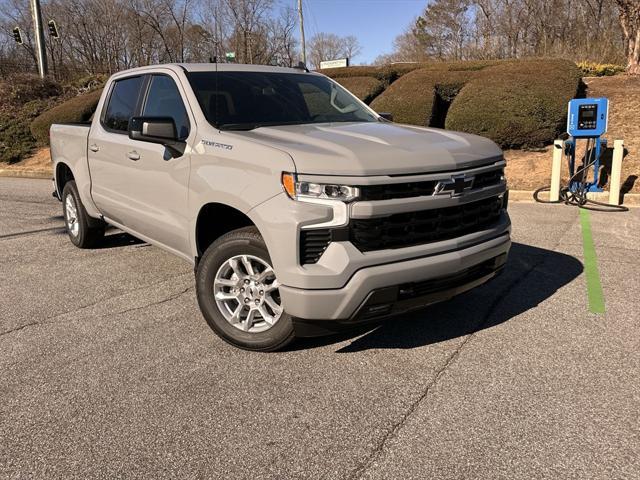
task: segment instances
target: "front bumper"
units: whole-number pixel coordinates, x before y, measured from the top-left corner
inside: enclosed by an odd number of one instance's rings
[[[509,231],[496,237],[465,248],[412,259],[362,268],[356,271],[342,288],[328,289],[305,289],[286,286],[280,286],[280,293],[285,311],[294,317],[311,320],[333,320],[356,323],[371,318],[371,312],[376,317],[391,315],[418,308],[440,301],[445,300],[485,282],[496,274],[504,263],[511,245]],[[407,285],[438,279],[443,279],[442,288],[432,289],[425,294],[412,297],[400,291]],[[480,272],[472,269],[483,264],[489,268]],[[456,281],[448,283],[446,279],[452,280],[457,276]],[[470,273],[466,276],[465,271]]]

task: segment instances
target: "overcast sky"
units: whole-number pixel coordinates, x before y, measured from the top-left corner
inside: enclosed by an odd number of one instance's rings
[[[334,33],[341,36],[352,35],[356,36],[363,48],[362,54],[354,59],[354,63],[368,63],[374,60],[379,54],[391,52],[393,39],[403,31],[415,17],[421,13],[427,3],[427,0],[303,0],[303,10],[305,18],[305,35],[308,41],[316,32]],[[297,6],[298,0],[277,0],[282,5]]]

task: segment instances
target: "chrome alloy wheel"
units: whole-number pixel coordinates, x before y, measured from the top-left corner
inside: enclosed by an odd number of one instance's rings
[[[272,267],[265,261],[255,256],[249,255],[238,255],[227,260],[221,265],[216,274],[213,287],[215,300],[219,310],[229,323],[240,330],[251,333],[263,332],[271,328],[279,319],[283,313],[278,289],[279,285]]]
[[[78,236],[79,230],[79,224],[77,208],[75,200],[72,194],[66,195],[65,206],[65,218],[67,225],[68,230],[74,238]]]

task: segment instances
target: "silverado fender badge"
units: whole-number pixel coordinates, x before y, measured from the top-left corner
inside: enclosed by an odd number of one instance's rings
[[[228,144],[224,144],[208,140],[202,139],[201,142],[203,145],[228,150],[232,150],[233,146]]]

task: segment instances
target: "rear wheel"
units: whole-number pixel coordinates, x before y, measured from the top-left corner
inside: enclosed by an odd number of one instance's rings
[[[102,220],[93,218],[89,216],[81,202],[75,181],[68,181],[65,185],[62,193],[63,213],[68,234],[71,241],[74,245],[80,248],[90,248],[94,246],[103,238],[105,231],[105,224]]]
[[[230,232],[216,240],[206,251],[199,263],[196,275],[197,296],[202,313],[210,327],[227,342],[244,349],[259,351],[271,351],[281,349],[294,339],[292,319],[282,308],[279,292],[279,285],[265,243],[255,227],[247,227]]]

